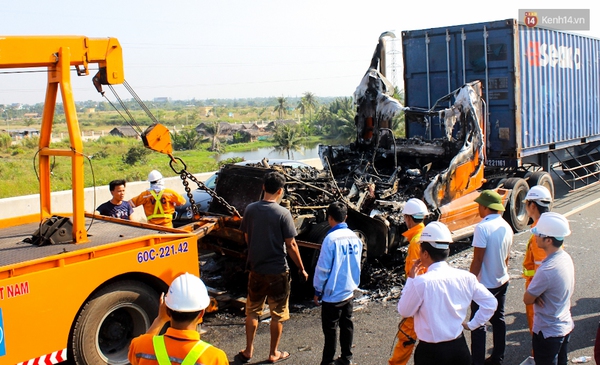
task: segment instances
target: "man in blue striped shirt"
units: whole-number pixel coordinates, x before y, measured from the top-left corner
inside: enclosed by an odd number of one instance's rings
[[[347,207],[342,202],[334,202],[327,208],[328,223],[332,227],[323,241],[314,276],[313,285],[315,290],[314,301],[317,305],[322,304],[322,327],[325,338],[321,365],[347,365],[352,364],[352,356],[353,328],[352,317],[353,307],[352,303],[354,290],[359,286],[363,244],[356,234],[350,230],[345,222],[347,215]],[[340,335],[341,356],[335,361],[337,327],[339,323]]]

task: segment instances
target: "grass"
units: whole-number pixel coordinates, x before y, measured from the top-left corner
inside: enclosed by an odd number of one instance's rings
[[[111,180],[121,178],[127,181],[140,181],[145,180],[149,171],[157,168],[165,177],[176,176],[175,172],[169,167],[170,158],[166,155],[152,151],[147,155],[145,161],[131,165],[124,163],[123,157],[129,149],[135,146],[144,146],[140,140],[108,136],[100,138],[96,141],[84,143],[84,153],[87,157],[83,167],[84,171],[85,187],[107,185]],[[5,198],[39,193],[38,173],[37,143],[29,143],[29,146],[21,145],[0,149],[0,175],[2,179],[0,186],[0,198]],[[174,156],[182,159],[187,166],[187,171],[194,173],[213,171],[219,168],[213,152],[208,151],[209,143],[204,143],[197,150],[189,151],[176,151]],[[71,160],[67,157],[52,158],[51,191],[71,190]],[[261,141],[260,142],[226,145],[226,152],[246,151],[253,148],[270,147],[272,143]],[[50,145],[54,148],[68,148],[68,143],[62,142]]]

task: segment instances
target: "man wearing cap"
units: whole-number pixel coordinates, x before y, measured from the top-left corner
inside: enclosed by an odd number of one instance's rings
[[[533,220],[531,228],[535,227],[539,218],[542,214],[550,211],[550,206],[552,202],[552,197],[550,191],[545,187],[540,185],[536,185],[529,190],[524,200],[527,216]],[[537,269],[546,257],[545,251],[538,247],[536,242],[535,235],[532,234],[529,239],[526,250],[523,263],[523,276],[525,279],[525,291],[527,289],[532,280]],[[530,332],[532,335],[534,312],[533,305],[526,305],[526,313]]]
[[[404,220],[408,229],[402,235],[409,241],[407,253],[405,260],[405,274],[408,275],[412,268],[415,262],[419,259],[421,250],[419,242],[421,237],[421,234],[425,226],[423,221],[428,212],[426,205],[420,200],[416,198],[411,198],[406,203],[403,208],[402,212]],[[408,362],[413,352],[417,337],[414,328],[414,319],[411,317],[406,317],[401,320],[398,327],[397,340],[392,356],[388,361],[388,365],[406,365]],[[424,268],[415,274],[418,275],[426,272],[426,268]]]
[[[490,320],[493,328],[493,349],[492,354],[489,358],[485,359],[486,347],[486,336],[485,325],[471,332],[471,348],[474,365],[482,365],[486,364],[498,365],[503,363],[506,344],[506,326],[504,314],[504,309],[507,290],[509,284],[508,263],[510,251],[513,239],[513,232],[511,227],[503,218],[501,214],[505,209],[503,205],[501,196],[493,190],[484,190],[475,200],[478,204],[479,214],[482,220],[475,228],[472,245],[474,249],[470,270],[478,279],[496,298],[498,303],[496,311]],[[478,308],[478,304],[474,302],[471,307],[472,317]]]
[[[444,224],[439,222],[431,222],[424,229],[421,235],[420,256],[411,269],[398,304],[398,313],[404,317],[414,317],[414,327],[419,340],[414,356],[414,365],[438,365],[471,364],[471,356],[462,329],[472,330],[480,327],[493,315],[497,303],[493,295],[479,282],[475,276],[467,271],[450,267],[445,261],[449,254],[449,244],[453,241],[450,232]],[[478,308],[469,322],[464,322],[471,302],[478,303]],[[421,269],[427,269],[426,273],[416,276]]]
[[[186,273],[179,276],[174,280],[169,288],[167,295],[161,295],[158,315],[145,334],[133,339],[129,349],[128,360],[133,365],[171,365],[172,361],[184,365],[192,365],[197,364],[212,365],[229,364],[226,354],[221,350],[201,340],[197,329],[197,325],[203,317],[205,308],[209,306],[210,300],[207,290],[203,282],[197,276]],[[162,336],[157,335],[168,321],[171,325]]]
[[[172,228],[172,216],[175,211],[175,207],[186,203],[185,199],[179,194],[173,190],[165,188],[162,174],[156,170],[152,170],[147,177],[150,184],[150,188],[139,195],[130,200],[129,203],[134,207],[142,205],[144,209],[148,223],[162,226]]]
[[[532,232],[535,236],[537,245],[546,252],[547,256],[538,269],[524,295],[523,299],[524,303],[534,305],[534,316],[532,344],[536,365],[566,365],[568,361],[567,356],[569,339],[574,326],[570,310],[571,297],[574,291],[575,274],[573,262],[569,254],[562,249],[564,238],[571,233],[567,219],[560,214],[552,212],[542,213]]]

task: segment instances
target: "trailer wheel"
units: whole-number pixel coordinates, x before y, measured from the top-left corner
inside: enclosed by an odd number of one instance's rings
[[[529,219],[523,201],[525,198],[529,189],[527,182],[523,178],[508,178],[504,183],[504,188],[511,190],[505,212],[504,213],[504,217],[512,227],[515,232],[519,232],[524,230],[527,228]]]
[[[127,357],[130,343],[132,339],[144,333],[157,315],[159,306],[158,295],[153,289],[143,283],[132,281],[126,281],[109,285],[101,290],[85,303],[76,321],[71,340],[71,347],[73,354],[73,358],[76,364],[106,364],[117,365],[129,363]]]
[[[554,200],[554,184],[551,176],[548,172],[544,171],[536,171],[529,176],[528,182],[529,188],[538,185],[546,187],[549,190],[552,197]]]

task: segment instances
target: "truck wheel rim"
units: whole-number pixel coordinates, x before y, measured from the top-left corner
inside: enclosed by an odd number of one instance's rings
[[[133,303],[122,303],[112,308],[102,319],[98,328],[95,339],[96,350],[102,359],[108,363],[115,365],[128,364],[127,357],[130,343],[132,339],[144,333],[150,325],[150,320],[145,310],[141,307]]]

